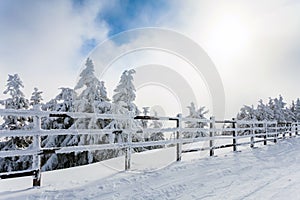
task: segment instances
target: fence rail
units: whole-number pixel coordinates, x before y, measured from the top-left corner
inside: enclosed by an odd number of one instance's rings
[[[125,150],[125,170],[129,170],[131,163],[131,153],[134,148],[160,146],[176,146],[176,160],[180,161],[183,153],[202,151],[209,151],[210,156],[214,156],[215,150],[225,148],[232,148],[233,151],[237,151],[237,147],[243,145],[250,145],[251,149],[258,143],[262,143],[266,146],[269,141],[275,143],[282,138],[298,136],[298,122],[255,121],[235,120],[236,119],[226,120],[217,120],[213,117],[206,119],[185,118],[180,114],[175,117],[162,117],[140,116],[128,115],[130,116],[121,115],[66,112],[49,112],[43,111],[37,106],[31,110],[18,110],[0,109],[0,116],[12,116],[33,117],[33,128],[29,130],[0,130],[0,137],[14,137],[31,136],[33,139],[31,148],[4,151],[0,151],[0,157],[9,157],[31,155],[33,159],[33,164],[31,169],[27,170],[0,173],[0,179],[12,178],[24,176],[33,176],[33,186],[41,186],[41,155],[46,154],[59,154],[88,151],[115,149],[120,149]],[[41,127],[41,119],[44,117],[70,117],[76,119],[82,118],[97,119],[109,119],[128,120],[129,126],[125,129],[63,129],[43,130]],[[41,137],[47,136],[68,135],[79,135],[106,135],[109,139],[108,143],[104,144],[95,144],[75,146],[53,147],[41,147]],[[135,120],[147,120],[176,121],[175,127],[151,128],[138,128],[131,126]],[[172,138],[155,141],[148,141],[145,136],[157,132],[168,133],[174,136]],[[208,146],[187,149],[183,149],[183,145],[197,142],[208,142]],[[185,122],[194,122],[208,124],[200,128],[188,128]],[[217,145],[215,141],[221,141],[223,140],[231,140],[231,142]],[[143,140],[133,141],[133,135],[140,135]],[[116,139],[121,133],[123,140]],[[249,138],[249,141],[245,141],[239,142],[239,140]]]

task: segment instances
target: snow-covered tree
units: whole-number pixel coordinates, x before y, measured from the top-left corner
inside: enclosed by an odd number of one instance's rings
[[[48,102],[46,104],[42,105],[42,109],[46,111],[68,112],[73,112],[74,110],[74,103],[76,96],[76,94],[74,90],[70,88],[66,88],[62,87],[63,88],[58,88],[61,90],[59,94],[53,99],[52,99]],[[42,128],[45,129],[66,129],[73,125],[73,121],[74,120],[69,117],[56,117],[52,118],[43,118],[42,121]]]
[[[144,116],[148,116],[150,112],[149,109],[151,108],[147,107],[143,107],[142,110],[143,108],[143,114]],[[156,114],[157,114],[157,113],[156,112]]]
[[[34,106],[35,105],[42,104],[40,103],[44,100],[43,99],[41,94],[44,92],[38,90],[38,88],[34,88],[34,90],[30,99],[30,105]]]
[[[199,108],[199,109],[196,108],[194,103],[192,102],[190,106],[188,106],[189,111],[189,115],[186,117],[188,118],[205,119],[207,118],[204,115],[208,113],[208,111],[204,106]],[[189,128],[203,128],[209,125],[205,122],[201,122],[187,121],[186,123],[186,127]],[[208,135],[202,131],[197,131],[197,132],[190,133],[192,132],[187,132],[183,133],[184,137],[202,137]]]
[[[300,100],[299,97],[296,101],[296,104],[294,106],[294,110],[292,110],[295,116],[295,120],[299,122],[300,122]]]
[[[238,121],[239,120],[258,120],[262,121],[264,120],[271,121],[275,120],[279,122],[294,121],[297,119],[297,107],[298,106],[293,103],[292,104],[289,108],[285,105],[287,105],[284,101],[282,96],[281,95],[277,98],[269,98],[268,104],[267,102],[265,105],[261,99],[258,104],[256,109],[254,106],[248,106],[246,105],[240,109],[240,111],[237,116]],[[250,125],[241,125],[241,127],[250,127]],[[298,112],[299,114],[300,108],[300,100],[299,103]],[[241,134],[244,134],[250,131],[246,131]]]
[[[148,116],[149,114],[149,109],[151,108],[147,107],[143,107],[142,110],[143,108],[143,112],[142,112],[144,116]],[[147,128],[148,126],[148,120],[141,120],[142,126],[143,128]]]
[[[150,137],[150,141],[155,141],[164,140],[164,134],[160,131],[156,131],[158,132],[151,133]],[[152,128],[159,129],[163,128],[163,123],[161,121],[157,120],[153,120],[151,124],[149,125],[151,129]],[[158,115],[156,111],[154,111],[154,116],[157,117]],[[161,147],[160,145],[159,148]]]
[[[136,96],[135,93],[135,88],[133,82],[133,74],[135,74],[135,70],[131,69],[132,70],[126,70],[122,73],[120,81],[118,85],[114,91],[115,93],[113,96],[113,102],[111,106],[111,110],[109,112],[110,114],[123,115],[127,115],[133,117],[132,115],[138,115],[140,112],[134,102]],[[136,129],[141,129],[141,123],[137,121],[123,120],[125,119],[119,120],[121,119],[113,119],[108,125],[106,128],[109,129],[125,129],[130,127]],[[132,139],[134,141],[141,141],[143,138],[139,135],[141,134],[134,134]]]
[[[250,115],[255,116],[255,117],[248,119],[249,121],[250,119],[255,120],[261,120],[259,121],[267,120],[269,121],[274,120],[274,112],[268,104],[264,104],[262,100],[260,100],[258,105],[256,109],[253,108],[253,106],[251,107],[252,111],[252,114]],[[243,120],[247,120],[245,117]],[[271,102],[273,101],[269,101],[269,103]]]
[[[93,61],[89,58],[87,58],[85,66],[87,67],[80,73],[80,78],[76,86],[75,85],[75,90],[82,90],[75,102],[75,111],[79,112],[94,113],[107,113],[110,109],[110,105],[105,86],[103,81],[99,81],[95,74],[94,66]],[[78,129],[85,129],[89,128],[92,129],[99,128],[103,128],[107,125],[105,120],[93,119],[78,119],[75,123],[75,127]],[[85,144],[89,141],[80,141]]]
[[[20,78],[17,74],[9,75],[4,93],[5,95],[9,95],[9,98],[1,101],[0,102],[4,107],[6,109],[10,109],[21,110],[28,109],[29,105],[29,101],[25,97],[21,89],[24,88],[23,84]],[[31,165],[32,162],[30,156],[17,156],[15,157],[0,158],[0,171],[6,171],[21,170],[28,169]],[[1,142],[0,146],[1,150],[9,150],[20,149],[28,148],[32,142],[31,137],[12,137],[10,138],[6,138],[5,141]],[[28,121],[28,117],[9,116],[5,116],[3,119],[3,124],[1,124],[0,129],[14,130],[19,129],[26,129],[29,123]]]
[[[73,89],[67,88],[62,87],[60,93],[53,99],[48,102],[42,106],[42,109],[47,111],[70,112],[74,111],[74,99],[76,98],[76,94]],[[76,165],[76,160],[73,153],[69,154],[57,154],[59,155],[54,154],[44,155],[42,160],[43,166],[44,171],[68,167]],[[62,147],[70,145],[75,145],[79,142],[72,143],[71,141],[76,139],[78,135],[58,135],[52,136],[50,135],[42,139],[42,147]],[[50,118],[42,118],[42,129],[68,129],[73,125],[74,121],[71,117],[52,117]]]
[[[265,116],[265,111],[264,113],[265,107],[265,106],[262,101],[260,101],[259,108],[259,110],[254,108],[254,106],[249,106],[245,105],[242,107],[237,115],[236,119],[239,120],[251,121],[252,120],[258,120],[258,118],[264,118]],[[244,130],[246,131],[239,131],[238,135],[243,135],[251,133],[249,130]],[[247,124],[243,124],[238,126],[240,127],[238,128],[249,128],[252,126]],[[232,125],[230,124],[229,126],[231,127]],[[230,133],[231,135],[231,132]]]
[[[40,106],[42,105],[43,97],[42,99],[42,94],[43,92],[38,90],[38,88],[34,88],[34,90],[31,96],[29,104],[31,105],[32,109],[36,109],[36,106]],[[33,117],[29,117],[28,120],[29,124],[27,125],[27,129],[32,129],[34,128]]]
[[[85,68],[80,74],[80,78],[78,82],[75,87],[75,90],[80,92],[75,102],[75,112],[93,113],[98,114],[107,113],[111,108],[111,104],[108,102],[110,101],[107,95],[106,89],[103,81],[99,81],[95,75],[95,71],[93,61],[88,57],[85,64]],[[109,120],[99,119],[93,117],[91,118],[77,119],[74,124],[73,128],[80,129],[102,129],[108,125]],[[81,135],[75,140],[78,140],[78,145],[96,144],[107,143],[109,137],[100,135],[94,134],[92,135]],[[90,163],[96,160],[101,160],[105,159],[107,152],[105,151],[97,151],[93,152],[88,152],[87,157],[87,162]]]
[[[295,113],[290,110],[290,108],[285,108],[284,110],[285,116],[285,120],[289,122],[296,121],[296,117]]]
[[[135,87],[133,83],[133,75],[135,74],[135,70],[133,69],[129,70],[126,70],[122,73],[120,81],[118,85],[114,91],[115,93],[113,96],[113,103],[115,104],[119,103],[129,111],[135,113],[137,116],[140,112],[137,107],[134,103],[136,97],[135,92]]]
[[[10,97],[6,99],[1,101],[1,104],[5,106],[3,107],[6,109],[13,109],[17,110],[22,109],[28,109],[29,107],[29,102],[25,97],[24,93],[20,90],[24,87],[22,82],[17,73],[13,75],[9,75],[6,86],[7,87],[4,93],[10,95]],[[1,126],[1,129],[7,129],[11,130],[20,129],[24,129],[28,124],[28,117],[6,116],[3,118],[4,122]],[[28,137],[13,137],[12,140],[16,148],[21,148],[28,147],[31,142],[30,138]]]
[[[257,115],[256,111],[253,106],[254,105],[250,106],[244,105],[240,110],[237,116],[237,120],[255,120],[257,119]]]
[[[277,98],[273,99],[273,105],[272,103],[274,113],[274,117],[277,121],[282,122],[286,121],[286,117],[285,108],[286,103],[283,100],[282,96],[280,94],[279,98]]]
[[[111,108],[108,112],[108,114],[117,115],[131,116],[129,115],[133,113],[131,113],[124,107],[126,106],[124,102],[119,102],[111,104]],[[128,128],[130,124],[129,120],[119,119],[112,119],[109,124],[104,128],[106,129],[124,129]]]
[[[135,92],[135,88],[133,82],[133,75],[136,71],[132,69],[130,71],[126,70],[122,73],[120,81],[118,85],[114,91],[115,93],[113,96],[113,102],[111,108],[109,112],[110,114],[125,115],[135,114],[136,115],[140,113],[137,107],[134,103],[135,97],[136,97]],[[110,122],[110,124],[105,128],[118,129],[125,129],[129,127],[129,120],[121,120],[115,119]],[[134,122],[133,127],[138,128],[136,127],[140,127],[140,123]]]

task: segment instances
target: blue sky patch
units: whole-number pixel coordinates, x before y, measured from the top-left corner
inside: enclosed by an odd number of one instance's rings
[[[106,9],[99,14],[99,19],[106,21],[110,29],[109,36],[116,34],[129,29],[153,26],[157,26],[159,25],[157,21],[162,14],[167,11],[169,6],[168,1],[162,0],[117,0],[112,9]]]

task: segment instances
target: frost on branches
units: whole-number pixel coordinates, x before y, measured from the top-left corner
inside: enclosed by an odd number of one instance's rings
[[[109,112],[110,114],[123,115],[131,116],[132,119],[127,120],[121,119],[114,119],[105,127],[108,129],[126,129],[130,127],[137,130],[141,129],[141,125],[140,121],[132,120],[134,116],[139,114],[140,112],[137,107],[134,103],[136,97],[135,92],[136,91],[133,82],[134,79],[133,76],[135,74],[135,70],[131,69],[132,70],[125,70],[122,74],[118,85],[114,91],[115,94],[113,96],[113,102],[111,106],[111,110]],[[132,135],[132,140],[135,141],[140,141],[143,139],[140,135],[141,134],[136,134],[136,133]],[[126,138],[126,135],[123,135],[123,138]]]
[[[91,113],[100,114],[107,113],[110,111],[111,107],[110,101],[107,95],[106,89],[103,81],[99,81],[95,75],[95,71],[93,61],[88,57],[85,64],[85,68],[80,74],[80,78],[76,86],[75,85],[75,90],[80,91],[80,93],[77,98],[75,102],[75,112]],[[102,129],[108,125],[108,120],[101,119],[97,119],[96,117],[81,119],[76,120],[72,128],[77,128],[80,134],[80,129]],[[88,135],[79,135],[77,139],[78,141],[78,145],[103,144],[110,142],[108,136],[104,135],[100,135],[94,134]],[[112,157],[105,151],[96,151],[94,152],[86,152],[87,154],[86,158],[82,162],[93,163],[91,162],[102,160],[108,157]]]
[[[295,117],[295,121],[298,121],[299,123],[300,119],[300,100],[299,97],[296,101],[296,105],[293,101],[293,104],[291,110],[293,113]]]
[[[135,70],[133,69],[129,70],[126,70],[122,73],[120,81],[118,85],[114,91],[115,93],[113,96],[113,103],[115,104],[119,104],[123,107],[130,112],[132,112],[137,115],[140,113],[140,112],[137,107],[134,103],[136,96],[135,94],[136,90],[133,83],[133,75],[135,74]]]
[[[0,102],[4,107],[6,109],[13,109],[17,110],[21,109],[23,110],[29,108],[29,101],[25,97],[21,89],[24,88],[23,84],[21,80],[17,74],[9,75],[7,82],[5,91],[3,93],[10,96],[6,99],[1,101]],[[11,171],[27,169],[31,166],[32,161],[32,156],[15,156],[17,157],[0,158],[0,172],[7,171]],[[29,148],[32,142],[32,137],[11,137],[4,139],[6,140],[0,143],[0,150],[13,150],[20,149]],[[23,129],[27,129],[29,124],[28,117],[6,116],[3,119],[3,124],[1,124],[0,129],[14,130]]]
[[[74,98],[76,98],[76,95],[73,89],[67,88],[62,87],[60,93],[53,99],[48,102],[42,106],[42,109],[46,111],[69,112],[73,112],[74,102]],[[48,154],[43,156],[42,161],[42,166],[43,164],[42,170],[44,171],[63,168],[68,167],[75,166],[76,160],[73,154]],[[50,118],[42,118],[42,129],[68,129],[73,125],[74,121],[71,117],[52,117]],[[42,143],[42,148],[60,147],[69,146],[70,141],[76,136],[72,135],[48,135],[47,137],[43,138]]]
[[[259,101],[259,103],[255,109],[254,106],[248,106],[246,105],[240,109],[240,111],[237,116],[238,121],[239,120],[261,120],[261,121],[265,120],[272,121],[274,120],[280,122],[290,121],[294,121],[296,120],[296,116],[299,115],[299,110],[297,113],[295,107],[288,108],[286,105],[287,105],[284,101],[282,96],[280,94],[279,98],[269,98],[269,99],[268,103],[264,104],[262,100]],[[300,106],[300,101],[299,104]]]
[[[152,128],[156,129],[159,131],[154,132],[150,134],[150,138],[147,140],[152,141],[158,141],[166,139],[164,137],[164,135],[162,131],[160,131],[160,129],[164,128],[163,127],[163,123],[161,121],[157,120],[153,120],[152,123],[150,123],[149,127]],[[159,145],[158,146],[150,147],[148,148],[151,149],[162,148],[165,146]],[[157,117],[158,115],[156,111],[154,109],[154,117]]]
[[[269,98],[269,99],[268,103],[264,103],[260,99],[259,103],[256,108],[253,105],[251,106],[244,105],[240,110],[237,116],[237,120],[254,120],[264,121],[264,120],[268,121],[287,122],[296,121],[297,119],[297,115],[300,116],[299,113],[300,109],[299,108],[297,112],[296,110],[297,106],[293,104],[289,109],[284,101],[282,96],[281,95],[277,98]],[[242,135],[244,134],[248,134],[251,132],[248,130],[240,133],[238,133]],[[251,126],[249,125],[241,125],[241,128],[248,128]],[[299,105],[300,107],[300,103],[299,101]]]
[[[76,86],[75,85],[75,90],[81,90],[81,92],[77,98],[75,102],[75,111],[78,112],[95,113],[99,114],[108,112],[110,109],[110,105],[105,86],[103,81],[99,81],[95,74],[94,66],[93,61],[89,58],[87,58],[85,66],[86,67],[80,74],[80,78]],[[78,129],[92,129],[103,128],[107,125],[105,121],[99,119],[94,118],[90,119],[80,119],[75,122],[75,127]],[[89,142],[87,141],[81,141],[84,144]],[[89,140],[87,137],[83,140]]]
[[[37,105],[42,104],[40,103],[44,100],[43,99],[41,94],[44,92],[38,90],[38,88],[34,88],[34,90],[31,97],[30,101],[30,105]]]
[[[52,99],[48,102],[46,104],[42,105],[42,110],[48,111],[67,112],[73,112],[74,110],[74,99],[76,98],[76,94],[74,90],[70,88],[66,88],[62,87],[63,88],[58,88],[61,90],[59,94],[53,99]],[[42,128],[45,129],[67,129],[73,125],[73,119],[72,119],[68,117],[54,117],[50,118],[43,118],[42,121]]]
[[[208,113],[208,111],[204,106],[199,108],[200,109],[196,109],[195,104],[192,102],[190,106],[188,106],[189,112],[189,116],[188,114],[187,118],[206,119],[204,115]],[[208,126],[207,122],[199,122],[187,121],[186,123],[186,127],[189,128],[203,128],[207,126]],[[207,133],[204,132],[200,130],[196,132],[190,133],[191,132],[187,132],[183,133],[184,137],[200,137],[207,136]]]

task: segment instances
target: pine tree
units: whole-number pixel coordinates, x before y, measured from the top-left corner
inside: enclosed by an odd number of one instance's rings
[[[261,121],[265,120],[270,121],[274,120],[274,111],[266,104],[264,104],[262,100],[260,100],[258,105],[256,111],[254,111],[256,116],[256,120],[260,120]]]
[[[32,94],[30,99],[30,103],[29,103],[32,107],[32,109],[36,109],[36,106],[41,106],[42,104],[43,99],[41,94],[44,92],[40,91],[36,88],[34,88],[34,90]],[[27,129],[32,129],[34,128],[33,117],[29,117],[28,119],[29,123],[27,127]]]
[[[143,114],[144,116],[148,116],[149,114],[149,109],[151,108],[147,107],[143,107],[142,110],[143,108]],[[144,129],[148,127],[148,120],[141,120],[142,125],[142,129],[143,127]]]
[[[23,110],[28,109],[29,105],[29,101],[25,97],[21,89],[24,88],[23,84],[21,80],[17,74],[9,75],[6,86],[6,91],[5,89],[4,94],[11,96],[10,97],[0,102],[4,107],[6,109]],[[30,169],[32,162],[32,156],[16,156],[14,157],[0,158],[0,172]],[[24,149],[30,147],[32,141],[31,137],[12,137],[10,138],[6,138],[4,142],[1,142],[0,146],[1,150],[7,150]],[[3,123],[0,127],[0,129],[14,130],[21,129],[27,129],[29,122],[27,117],[9,116],[5,116],[3,119]]]
[[[99,113],[99,114],[108,112],[110,109],[110,105],[105,86],[103,81],[99,81],[95,75],[94,65],[91,59],[87,58],[85,66],[87,67],[80,73],[80,78],[74,90],[84,90],[80,94],[75,102],[75,111],[79,112],[94,113]],[[85,129],[89,128],[93,129],[98,128],[103,128],[107,125],[104,120],[94,119],[80,119],[76,121],[75,126],[78,129]],[[82,141],[83,143],[87,143],[89,141]]]
[[[1,104],[4,105],[5,109],[13,109],[18,110],[23,109],[21,110],[28,109],[29,107],[29,102],[25,97],[21,89],[24,88],[23,84],[21,80],[18,75],[19,74],[15,74],[13,75],[9,75],[6,86],[7,87],[4,93],[10,95],[10,97],[5,100],[1,101]],[[2,119],[4,119],[4,123],[1,125],[1,129],[15,130],[18,129],[25,129],[28,124],[28,118],[26,117],[8,116],[6,116]],[[31,142],[31,141],[26,139],[26,137],[16,137],[12,138],[12,140],[16,148],[23,148],[28,147]]]
[[[244,105],[240,110],[237,116],[237,120],[255,120],[257,119],[257,115],[256,111],[253,106],[254,105],[250,106]]]
[[[294,110],[295,120],[299,122],[300,122],[300,101],[299,97],[296,101],[295,107]]]
[[[107,113],[111,108],[111,104],[108,102],[110,101],[107,95],[106,89],[103,81],[99,81],[95,75],[95,71],[93,61],[88,57],[85,64],[85,68],[80,74],[80,78],[76,86],[75,85],[75,90],[81,91],[75,102],[75,112],[91,113],[100,114]],[[108,125],[109,121],[93,117],[89,119],[79,119],[75,121],[73,128],[80,129],[102,129]],[[108,142],[108,136],[94,135],[80,135],[76,140],[78,141],[78,145],[99,144]],[[107,155],[107,151],[96,151],[94,152],[89,152],[84,156],[89,164],[97,160],[103,160]],[[82,164],[86,164],[84,160]]]
[[[163,132],[159,131],[153,133],[152,134],[151,132],[149,140],[152,141],[158,141],[166,139],[164,137],[164,136]],[[157,120],[153,120],[151,124],[150,125],[149,124],[150,128],[161,129],[163,128],[163,123],[161,121]],[[160,145],[158,146],[150,147],[150,149],[160,148],[164,147]],[[156,111],[154,111],[154,116],[157,117],[158,115]]]
[[[40,103],[44,100],[43,99],[41,94],[44,92],[38,90],[38,88],[34,88],[34,90],[31,97],[30,101],[30,105],[37,105],[42,104]]]
[[[136,97],[135,92],[135,88],[133,82],[133,75],[136,71],[132,69],[133,70],[126,70],[122,73],[120,81],[118,85],[114,91],[115,93],[113,96],[113,103],[111,107],[110,114],[127,115],[133,114],[137,115],[140,113],[137,107],[134,103],[135,97]],[[110,124],[105,128],[116,129],[125,129],[129,127],[129,121],[127,120],[121,120],[115,119],[110,122]],[[135,128],[140,128],[140,124],[136,122],[135,122],[131,125]]]
[[[273,103],[274,107],[274,117],[278,122],[282,122],[286,121],[286,117],[284,109],[286,104],[283,100],[282,96],[280,94],[279,98],[277,98],[273,99],[274,105]]]
[[[42,106],[43,110],[49,111],[66,112],[74,112],[74,99],[76,98],[76,94],[73,89],[67,88],[62,87],[60,92],[55,98],[51,100]],[[42,170],[44,171],[63,168],[68,167],[75,165],[76,161],[74,157],[74,153],[69,154],[57,154],[45,155],[42,160],[43,165]],[[73,145],[79,144],[70,142],[77,139],[77,135],[58,135],[52,136],[50,135],[42,139],[42,147],[62,147],[70,145],[70,143]],[[74,121],[71,117],[53,117],[51,118],[42,118],[42,129],[68,129],[73,125]]]
[[[125,115],[129,116],[132,115],[138,115],[140,112],[137,107],[134,103],[135,97],[136,97],[135,92],[136,91],[133,82],[133,74],[135,74],[135,70],[131,69],[132,70],[125,70],[122,74],[118,85],[114,91],[115,93],[113,96],[113,102],[111,107],[110,114]],[[126,129],[132,126],[131,128],[137,129],[141,129],[141,123],[137,121],[133,121],[131,123],[130,120],[125,120],[113,119],[106,128],[109,129]],[[141,134],[133,134],[132,136],[132,140],[135,141],[141,141],[144,139],[139,135]],[[140,132],[142,131],[137,131]]]
[[[190,106],[188,106],[189,112],[189,116],[188,114],[187,118],[206,119],[204,115],[208,113],[208,111],[204,106],[199,108],[200,109],[196,109],[195,104],[192,102]],[[195,122],[187,121],[186,124],[187,128],[203,128],[209,125],[205,122]],[[184,135],[186,137],[200,137],[207,136],[205,135],[207,134],[202,131],[198,131],[193,133],[187,132],[185,132]]]
[[[115,93],[113,96],[113,102],[114,104],[118,103],[120,104],[129,111],[134,113],[134,114],[138,115],[140,112],[137,107],[134,103],[136,97],[135,92],[136,91],[133,82],[133,75],[135,74],[135,70],[131,69],[132,70],[126,70],[122,73],[120,81],[118,85],[114,91]]]

